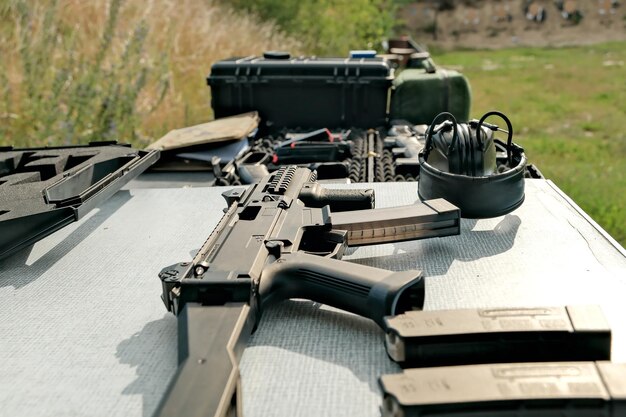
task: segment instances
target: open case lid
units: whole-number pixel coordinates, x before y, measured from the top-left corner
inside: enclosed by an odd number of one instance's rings
[[[24,148],[0,147],[0,259],[37,241],[70,223],[76,221],[158,160],[160,151],[142,151],[114,142],[93,142],[88,145],[62,147]]]

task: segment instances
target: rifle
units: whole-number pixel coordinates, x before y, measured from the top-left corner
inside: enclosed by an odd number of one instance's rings
[[[235,189],[222,193],[229,205],[223,217],[192,261],[179,263],[163,269],[159,275],[162,282],[163,300],[168,310],[178,316],[179,367],[156,412],[155,416],[242,416],[238,364],[249,335],[256,328],[264,308],[270,303],[289,298],[306,298],[368,317],[384,328],[384,317],[423,307],[425,289],[421,270],[394,272],[339,260],[348,247],[459,234],[459,209],[442,199],[401,207],[374,209],[374,190],[326,190],[316,182],[316,174],[309,169],[288,166],[266,176],[262,181],[244,190]]]

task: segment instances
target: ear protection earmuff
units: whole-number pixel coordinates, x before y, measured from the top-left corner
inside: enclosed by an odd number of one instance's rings
[[[495,147],[493,144],[493,132],[499,131],[507,133],[507,162],[510,166],[512,163],[512,155],[510,151],[512,145],[513,129],[512,125],[508,117],[501,112],[497,111],[491,111],[484,114],[478,122],[476,126],[476,139],[478,143],[477,149],[480,149],[480,156],[482,163],[476,165],[487,167],[484,162],[487,161],[495,160],[495,154],[492,158],[491,152],[495,152]],[[496,125],[485,123],[485,120],[492,116],[498,116],[504,121],[507,126],[507,130],[501,129]],[[495,172],[496,167],[494,165],[489,173]],[[487,174],[487,169],[485,169],[481,175]]]
[[[457,154],[456,149],[458,138],[458,124],[454,116],[451,113],[443,112],[438,115],[433,120],[426,133],[425,145],[423,150],[432,165],[443,171],[456,173],[460,172],[460,161]],[[436,125],[440,120],[445,118],[446,120],[442,124]]]
[[[431,161],[431,165],[450,173],[461,175],[478,176],[490,175],[496,171],[496,157],[493,132],[499,130],[509,133],[509,144],[512,136],[512,130],[510,122],[502,113],[493,111],[485,114],[480,121],[474,119],[468,123],[458,123],[452,114],[444,112],[439,114],[433,121],[426,134],[426,157],[430,157],[430,152],[434,151]],[[509,127],[509,131],[501,130],[495,125],[483,123],[485,119],[493,115],[502,116]],[[441,124],[436,123],[442,119],[446,119]]]
[[[480,120],[473,120],[468,123],[458,123],[452,114],[445,112],[436,116],[426,132],[425,146],[419,155],[420,167],[420,175],[418,192],[421,199],[444,198],[460,208],[463,217],[475,218],[492,217],[508,213],[522,204],[524,197],[524,175],[526,160],[523,149],[512,142],[513,130],[510,120],[501,112],[491,111],[482,116]],[[486,118],[496,115],[503,119],[509,130],[502,130],[496,125],[485,123]],[[496,130],[508,133],[506,144],[493,137]],[[506,152],[506,158],[497,158],[497,149]],[[497,169],[498,161],[504,170],[498,174]]]

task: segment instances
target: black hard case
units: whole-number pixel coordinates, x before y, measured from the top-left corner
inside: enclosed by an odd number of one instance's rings
[[[370,128],[385,125],[388,93],[393,77],[393,71],[384,60],[376,58],[289,58],[283,59],[255,57],[223,59],[213,65],[207,82],[211,89],[213,107],[215,119],[254,110],[258,111],[266,127],[273,128],[295,127],[302,128],[322,128],[353,127]]]

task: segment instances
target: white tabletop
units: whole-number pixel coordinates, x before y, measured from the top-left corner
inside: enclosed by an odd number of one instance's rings
[[[133,189],[121,191],[77,223],[72,224],[0,263],[0,416],[151,416],[176,367],[176,320],[161,304],[158,272],[165,266],[191,258],[220,218],[224,205],[220,188],[181,188],[177,189]],[[601,304],[613,329],[613,360],[626,362],[626,256],[622,250],[547,180],[527,180],[525,204],[509,215],[487,220],[462,220],[460,236],[366,247],[350,250],[344,260],[395,270],[422,269],[426,276],[426,310],[471,307]],[[306,301],[289,301],[268,309],[242,358],[244,416],[379,416],[380,394],[377,384],[378,375],[400,371],[384,352],[382,331],[366,319]],[[378,207],[408,204],[417,201],[416,183],[354,185],[375,188]]]

